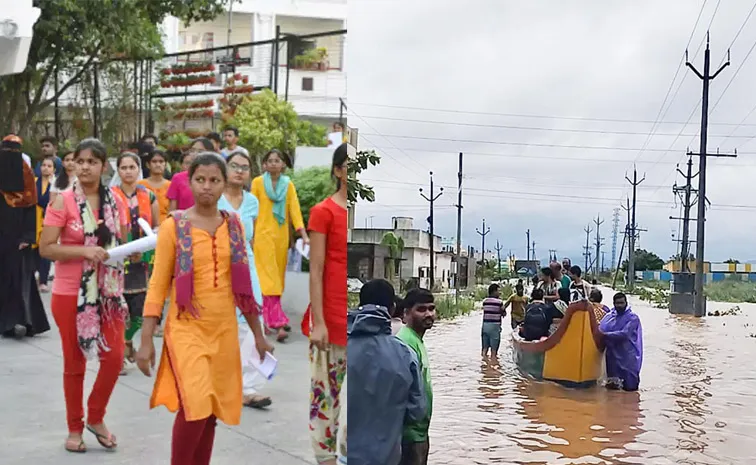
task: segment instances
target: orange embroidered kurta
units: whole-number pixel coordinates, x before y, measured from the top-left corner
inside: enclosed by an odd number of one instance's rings
[[[226,425],[239,425],[242,409],[242,384],[240,351],[236,310],[231,281],[231,255],[228,225],[224,222],[213,236],[201,229],[192,228],[194,279],[194,298],[201,317],[196,319],[187,314],[178,317],[173,280],[177,238],[175,220],[169,216],[159,230],[154,267],[144,307],[144,317],[160,317],[167,295],[171,299],[164,331],[164,344],[150,404],[151,409],[161,405],[176,413],[181,402],[187,421],[195,421],[214,415]]]

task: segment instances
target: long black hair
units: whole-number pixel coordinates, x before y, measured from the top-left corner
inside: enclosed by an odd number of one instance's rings
[[[227,167],[226,162],[221,156],[214,152],[202,152],[196,156],[188,170],[190,182],[198,167],[203,166],[217,166],[226,182],[228,181]]]
[[[81,141],[76,148],[74,155],[74,159],[78,158],[82,151],[86,150],[90,150],[95,158],[101,161],[104,168],[107,162],[107,150],[105,145],[97,139],[93,138],[88,138]],[[98,239],[98,246],[103,247],[109,244],[112,239],[113,234],[103,221],[99,225],[95,233]],[[99,205],[98,215],[100,219],[104,219],[104,206],[110,195],[107,188],[100,179],[98,183]]]
[[[54,185],[59,190],[63,190],[69,187],[70,182],[70,178],[67,172],[64,167],[56,178]],[[64,160],[68,156],[72,154],[72,152],[68,152],[63,156],[61,161]],[[73,153],[73,157],[75,158],[76,153]]]
[[[336,182],[336,187],[337,193],[341,188],[341,180],[335,176],[335,169],[344,165],[348,158],[348,151],[346,143],[341,143],[335,150],[333,154],[332,167],[331,172],[331,176]]]
[[[191,141],[191,147],[193,147],[198,142],[202,144],[205,150],[209,151],[210,152],[215,152],[215,147],[210,139],[209,139],[205,137],[199,137]]]

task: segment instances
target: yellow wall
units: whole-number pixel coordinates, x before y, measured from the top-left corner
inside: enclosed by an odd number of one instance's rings
[[[680,271],[681,267],[681,262],[678,260],[674,261],[669,261],[664,265],[663,269],[670,272],[676,272]],[[704,262],[704,272],[709,274],[710,270],[710,262]],[[691,271],[695,271],[697,265],[698,264],[694,262],[690,262],[689,265]]]

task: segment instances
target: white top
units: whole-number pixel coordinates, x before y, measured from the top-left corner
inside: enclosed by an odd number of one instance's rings
[[[27,154],[23,153],[22,153],[22,157],[26,163],[31,169],[32,167],[31,159]]]
[[[238,146],[232,150],[227,148],[224,148],[221,152],[221,154],[224,159],[227,159],[230,154],[236,152],[241,152],[245,154],[245,155],[249,157],[249,153],[244,147]]]

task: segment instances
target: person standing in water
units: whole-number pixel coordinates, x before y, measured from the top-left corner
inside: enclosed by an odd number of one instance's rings
[[[292,226],[299,233],[305,244],[309,244],[310,240],[306,231],[295,186],[283,172],[289,164],[288,158],[278,150],[272,150],[263,157],[264,173],[252,180],[251,193],[259,200],[260,210],[256,225],[256,237],[254,247],[254,253],[263,294],[263,313],[266,326],[273,330],[277,330],[277,338],[280,343],[288,337],[287,329],[289,321],[281,305],[281,298],[284,288],[290,236],[289,230]]]
[[[311,235],[310,262],[310,306],[302,321],[302,331],[310,340],[310,362],[311,384],[310,431],[312,447],[318,464],[335,465],[338,456],[346,458],[346,424],[339,435],[339,418],[342,408],[347,408],[342,389],[346,380],[347,370],[347,323],[348,299],[346,286],[347,272],[347,169],[348,152],[346,144],[342,144],[334,151],[331,174],[336,183],[336,193],[311,209],[308,229]]]
[[[254,225],[258,215],[259,203],[256,197],[244,189],[250,183],[250,171],[251,161],[248,156],[241,152],[235,152],[226,159],[228,170],[228,182],[224,193],[219,199],[218,208],[238,215],[244,228],[246,248],[254,297],[260,309],[262,305],[262,294],[256,268],[252,246],[254,242]],[[255,355],[242,353],[243,399],[243,404],[249,407],[261,409],[272,404],[270,397],[260,395],[259,391],[265,384],[266,380],[248,360]],[[246,322],[246,318],[240,309],[236,309],[239,322],[239,329],[238,336],[241,347],[247,338],[255,339]],[[262,322],[262,314],[258,317]]]
[[[112,188],[115,195],[127,208],[126,215],[129,226],[126,238],[127,243],[146,236],[137,220],[142,219],[154,229],[157,225],[159,208],[155,195],[145,187],[136,183],[140,173],[140,159],[136,154],[129,152],[124,152],[118,158],[116,162],[120,184]],[[124,297],[128,306],[130,318],[125,333],[125,348],[123,368],[121,374],[126,374],[126,362],[135,363],[136,352],[133,346],[133,337],[141,328],[149,274],[148,258],[143,254],[136,253],[130,256],[124,263]]]
[[[112,266],[105,263],[109,256],[107,250],[123,243],[128,227],[126,208],[101,181],[107,158],[106,147],[98,139],[85,139],[78,146],[74,155],[78,176],[71,189],[60,194],[48,208],[40,243],[41,256],[57,262],[52,291],[51,309],[60,333],[63,357],[63,383],[69,434],[64,447],[70,452],[81,453],[87,450],[81,435],[85,427],[83,401],[84,381],[87,361],[97,358],[99,362],[97,377],[88,400],[88,415],[86,427],[94,435],[101,446],[111,450],[117,448],[117,441],[103,422],[106,408],[122,367],[124,351],[124,332],[128,309],[123,293],[124,274],[122,264]]]
[[[506,314],[503,301],[500,298],[499,284],[491,284],[488,289],[488,297],[482,301],[483,319],[481,332],[482,344],[482,348],[481,353],[482,357],[487,357],[489,349],[492,357],[496,359],[501,340],[502,319]]]
[[[152,153],[145,161],[149,173],[148,177],[139,181],[139,184],[150,190],[156,197],[158,204],[158,225],[162,223],[168,216],[170,205],[170,200],[167,195],[170,188],[171,182],[165,178],[167,162],[167,158],[164,152],[156,149]]]
[[[515,287],[515,292],[507,300],[504,304],[504,311],[511,305],[512,306],[511,315],[511,327],[514,329],[524,322],[525,314],[525,310],[529,302],[528,297],[524,295],[524,287],[521,279]]]
[[[174,213],[159,228],[155,263],[145,304],[142,342],[137,355],[137,365],[147,377],[155,365],[155,349],[152,335],[162,313],[166,297],[172,296],[165,327],[165,340],[149,408],[162,405],[172,412],[178,412],[174,423],[171,452],[171,465],[210,465],[217,419],[228,425],[239,425],[242,408],[242,373],[236,308],[240,309],[254,335],[257,354],[262,362],[266,353],[274,350],[264,338],[259,319],[259,309],[254,298],[243,228],[238,215],[218,209],[218,202],[227,185],[227,169],[224,160],[218,154],[205,152],[196,157],[189,170],[189,177],[196,204],[188,210]]]
[[[433,407],[433,398],[429,360],[423,340],[425,333],[432,328],[436,318],[436,308],[433,295],[428,289],[412,289],[407,294],[404,300],[405,306],[405,325],[396,336],[410,347],[415,353],[418,359],[423,380],[427,405],[426,413],[421,420],[406,422],[402,439],[402,459],[399,465],[427,465],[430,447],[429,430]]]
[[[626,295],[620,292],[614,295],[613,300],[614,307],[601,321],[598,325],[598,332],[601,339],[606,348],[606,361],[607,387],[611,389],[621,389],[627,391],[634,391],[638,390],[643,357],[643,348],[642,327],[638,315],[634,313],[628,303]]]

